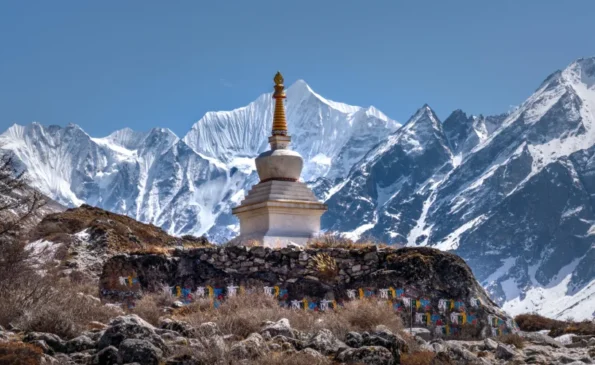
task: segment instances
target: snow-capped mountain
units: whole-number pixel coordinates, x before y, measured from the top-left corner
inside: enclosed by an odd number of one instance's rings
[[[272,119],[273,101],[270,94],[265,94],[245,107],[225,112],[210,112],[195,124],[185,137],[180,139],[168,129],[158,128],[145,132],[138,132],[125,128],[102,138],[93,138],[73,123],[65,127],[45,126],[35,123],[26,126],[14,125],[0,136],[0,148],[12,152],[25,168],[37,188],[64,205],[75,206],[85,203],[161,226],[174,235],[190,234],[199,235],[209,232],[210,237],[221,241],[231,237],[238,222],[230,215],[231,208],[241,200],[244,194],[257,180],[253,158],[267,149]],[[353,164],[384,136],[396,130],[400,125],[373,107],[365,108],[330,101],[317,94],[303,81],[298,81],[287,89],[287,115],[294,148],[304,156],[305,162],[303,177],[308,180],[313,177],[344,178]]]
[[[535,311],[556,318],[591,318],[595,309],[595,58],[577,60],[564,70],[552,74],[527,101],[509,115],[494,117],[469,117],[457,110],[441,125],[429,107],[424,106],[402,127],[360,161],[341,184],[330,189],[329,212],[323,219],[325,228],[349,232],[354,236],[370,235],[387,242],[411,245],[429,245],[456,252],[466,259],[476,275],[505,309],[514,314]]]

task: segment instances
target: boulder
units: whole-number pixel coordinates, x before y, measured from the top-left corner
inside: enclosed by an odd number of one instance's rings
[[[454,360],[457,360],[465,364],[475,364],[483,362],[470,351],[465,348],[461,343],[461,341],[444,341],[444,345],[448,354],[448,357]]]
[[[309,348],[306,348],[298,352],[298,357],[303,358],[307,358],[307,359],[311,365],[321,365],[326,364],[329,362],[328,358],[323,355],[319,352],[313,349]]]
[[[54,354],[54,351],[49,347],[45,341],[41,340],[34,340],[36,341],[29,342],[29,343],[38,347],[42,350],[44,354],[48,354],[50,355]]]
[[[336,357],[337,361],[347,364],[356,364],[379,365],[392,365],[394,362],[391,352],[386,348],[378,346],[365,346],[354,349],[347,349],[339,353]]]
[[[263,355],[266,350],[266,346],[263,337],[259,334],[253,333],[244,340],[237,343],[232,346],[230,350],[230,354],[233,359],[255,359]]]
[[[410,332],[412,336],[418,336],[426,341],[430,341],[432,337],[431,331],[425,328],[412,328],[410,329],[406,329],[406,332]]]
[[[160,322],[160,329],[171,331],[177,332],[177,333],[186,337],[194,337],[196,332],[194,328],[184,321],[179,321],[170,319],[166,319]]]
[[[563,347],[563,345],[549,336],[545,334],[538,332],[520,332],[519,335],[524,338],[528,341],[534,344],[543,345],[547,345],[555,348],[559,348]]]
[[[345,344],[349,346],[354,348],[358,348],[362,346],[363,346],[363,337],[360,333],[356,332],[350,332],[346,335]]]
[[[311,337],[306,345],[306,347],[315,349],[325,355],[335,354],[341,349],[349,347],[344,343],[336,338],[332,332],[327,329],[321,329],[315,334]]]
[[[94,365],[112,365],[121,364],[122,360],[117,348],[113,346],[108,346],[97,353],[93,358],[91,364]]]
[[[289,338],[294,338],[294,334],[288,319],[283,318],[276,322],[267,322],[261,331],[261,334],[268,332],[271,337],[274,337],[278,335],[283,336]]]
[[[163,352],[149,341],[138,339],[124,339],[119,346],[119,353],[124,363],[138,362],[142,364],[151,365],[158,365],[163,356]]]
[[[486,338],[485,340],[484,338],[484,349],[488,351],[494,351],[496,350],[498,346],[498,342],[490,338]]]
[[[573,338],[577,337],[577,335],[575,334],[564,334],[553,339],[563,345],[567,345],[573,343]]]
[[[198,330],[201,336],[210,337],[216,336],[220,336],[223,334],[222,333],[217,324],[213,322],[207,322],[199,325]]]
[[[92,339],[86,336],[82,335],[77,337],[66,342],[65,347],[67,353],[72,353],[79,352],[95,348],[97,344]]]
[[[511,346],[500,343],[499,342],[498,346],[495,351],[495,355],[497,359],[508,360],[509,360],[513,359],[516,354],[515,350]]]
[[[58,336],[54,334],[49,333],[37,332],[30,332],[25,335],[23,342],[30,343],[36,341],[44,341],[51,349],[53,351],[57,353],[66,351],[65,342]]]
[[[127,339],[141,339],[150,341],[154,345],[164,351],[166,348],[164,341],[157,335],[153,326],[136,315],[134,315],[121,316],[114,319],[110,322],[108,327],[99,340],[98,344],[98,348],[101,349],[111,346],[119,347],[121,342]]]

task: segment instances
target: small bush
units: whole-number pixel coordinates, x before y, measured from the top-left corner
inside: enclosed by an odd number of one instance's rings
[[[339,273],[339,269],[335,260],[335,259],[326,253],[319,253],[313,257],[313,264],[319,278],[330,281],[336,279]]]
[[[498,337],[498,341],[499,341],[506,344],[515,346],[516,348],[520,349],[524,348],[525,342],[525,340],[520,335],[516,334],[509,334]]]
[[[139,300],[136,303],[132,311],[134,313],[138,315],[146,321],[151,324],[155,326],[159,325],[159,319],[163,314],[162,306],[159,305],[160,298],[160,294],[149,294],[144,296]]]
[[[409,353],[405,353],[401,354],[401,365],[430,365],[436,356],[435,353],[428,351],[420,351],[422,352]]]
[[[38,347],[33,345],[20,342],[10,342],[6,343],[0,343],[0,364],[23,365],[40,365],[43,351]]]
[[[553,337],[556,337],[566,333],[572,333],[580,335],[595,335],[595,322],[586,320],[581,322],[563,321],[551,319],[537,314],[522,314],[515,317],[515,320],[521,330],[530,332],[544,330],[550,330],[549,335]]]
[[[25,331],[47,332],[56,334],[64,338],[70,338],[75,337],[85,330],[88,323],[92,321],[105,322],[118,315],[114,309],[103,305],[100,300],[90,295],[85,294],[79,291],[79,287],[66,280],[62,281],[51,277],[40,277],[35,280],[21,282],[24,286],[0,296],[0,319],[6,324],[11,323]],[[86,286],[82,290],[89,290]]]

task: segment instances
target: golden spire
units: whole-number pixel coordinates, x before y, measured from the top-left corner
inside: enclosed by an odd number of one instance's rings
[[[284,105],[283,101],[286,97],[283,84],[284,80],[280,72],[277,72],[274,78],[275,85],[274,87],[275,91],[272,96],[275,100],[274,118],[273,120],[272,135],[280,135],[287,136],[287,123],[285,113]]]

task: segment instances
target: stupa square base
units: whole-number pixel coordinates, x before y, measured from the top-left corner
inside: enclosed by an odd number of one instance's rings
[[[291,244],[305,245],[309,239],[317,235],[320,230],[320,217],[326,210],[326,205],[317,202],[297,201],[271,200],[250,205],[234,208],[234,214],[240,219],[240,244],[246,244],[250,241],[257,241],[261,244],[268,247],[284,247]]]

